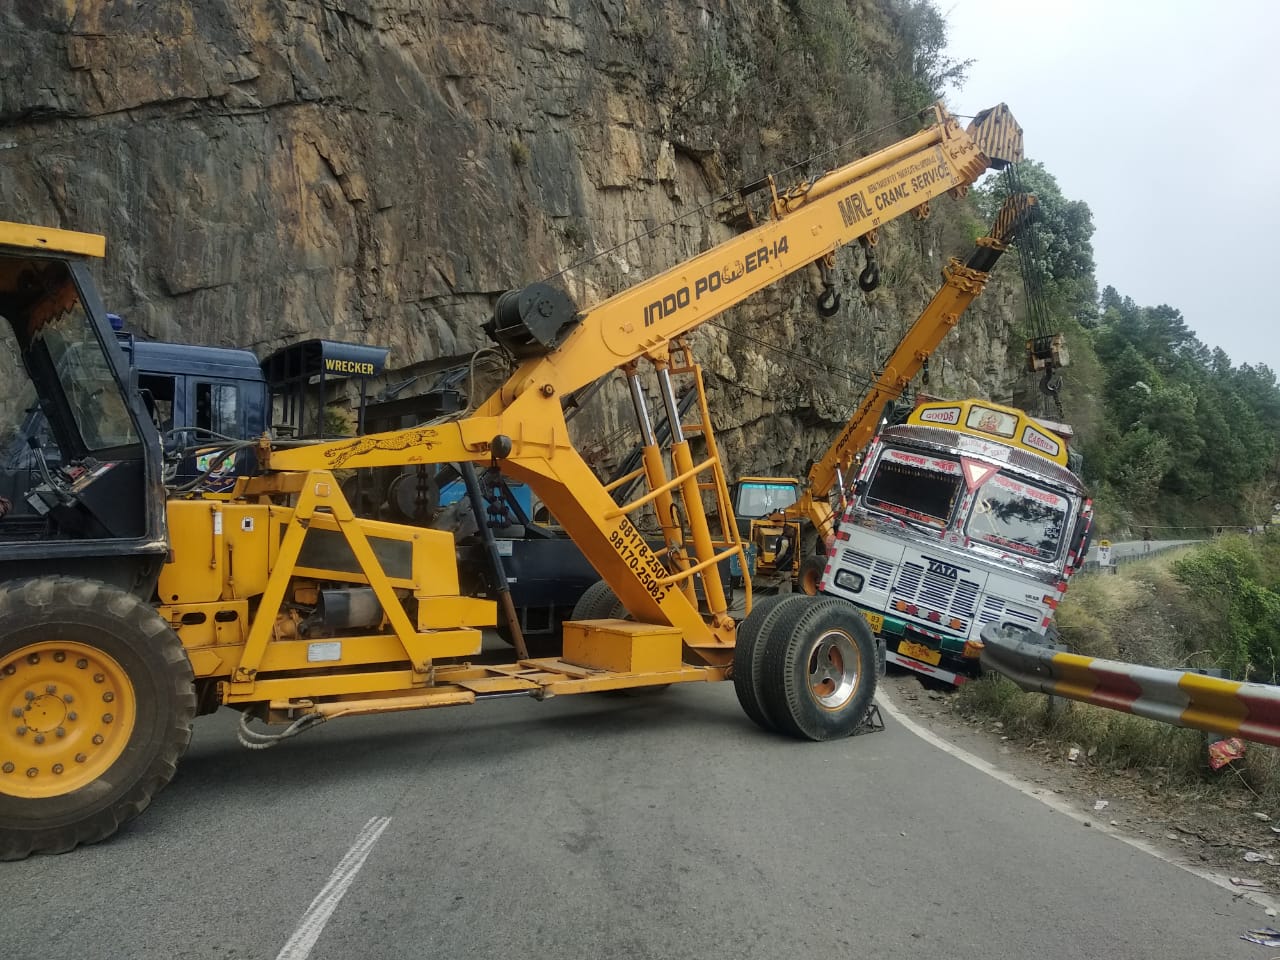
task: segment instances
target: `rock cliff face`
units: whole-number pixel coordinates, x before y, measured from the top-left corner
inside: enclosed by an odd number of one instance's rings
[[[585,306],[734,233],[713,201],[747,179],[794,163],[893,118],[891,64],[902,55],[888,0],[836,4],[851,33],[814,32],[815,5],[798,0],[554,0],[480,4],[449,0],[197,0],[184,4],[118,0],[52,3],[19,1],[0,10],[0,193],[7,218],[104,233],[109,245],[101,279],[109,306],[144,336],[270,350],[298,337],[319,336],[388,344],[394,380],[454,363],[488,342],[480,330],[498,292],[555,274]],[[698,335],[723,450],[735,472],[796,471],[825,448],[876,367],[935,289],[946,256],[966,256],[978,228],[966,203],[942,199],[926,222],[898,221],[882,232],[883,286],[869,298],[856,293],[854,253],[844,254],[845,306],[824,321],[813,312],[811,280],[800,277],[769,289]],[[930,392],[1009,398],[1016,373],[1008,364],[1016,301],[1009,262],[932,363]],[[575,429],[602,448],[634,438],[629,405],[617,390],[594,405]],[[859,84],[856,103],[820,81],[824,62]],[[864,152],[911,131],[910,124],[856,144]],[[785,182],[849,158],[848,154],[794,169]]]

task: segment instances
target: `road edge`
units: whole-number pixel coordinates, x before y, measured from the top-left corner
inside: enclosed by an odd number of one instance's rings
[[[876,700],[880,707],[902,726],[914,735],[960,761],[1085,826],[1120,841],[1142,852],[1220,887],[1235,896],[1268,910],[1280,912],[1280,902],[1267,894],[1233,885],[1228,877],[1176,859],[1148,841],[1133,836],[1077,809],[1045,788],[1037,786],[952,743],[908,717],[894,702],[891,695],[881,687],[876,694]]]

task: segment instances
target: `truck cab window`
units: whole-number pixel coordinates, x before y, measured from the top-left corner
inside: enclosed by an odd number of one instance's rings
[[[871,509],[936,528],[945,528],[950,518],[962,486],[957,463],[901,453],[888,449],[875,469],[865,495],[865,503]]]
[[[978,491],[967,525],[967,533],[973,540],[1040,560],[1052,560],[1057,556],[1062,539],[1069,508],[1067,499],[1057,494],[998,474]]]
[[[239,437],[238,394],[235,385],[200,382],[196,386],[196,427],[229,437]]]
[[[735,512],[738,517],[753,518],[763,517],[792,505],[800,499],[800,492],[794,484],[763,483],[744,481],[740,487]]]
[[[140,374],[138,378],[138,386],[148,410],[161,433],[172,430],[174,422],[175,377],[152,374]]]

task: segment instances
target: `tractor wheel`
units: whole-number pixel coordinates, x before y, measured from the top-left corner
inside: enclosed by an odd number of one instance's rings
[[[732,675],[736,694],[744,711],[751,720],[766,731],[775,731],[776,727],[769,715],[760,681],[762,664],[768,636],[789,602],[803,600],[794,593],[767,596],[754,605],[750,613],[737,628]]]
[[[58,853],[104,839],[140,812],[170,780],[190,740],[196,703],[191,666],[179,639],[154,609],[130,594],[97,582],[68,578],[41,578],[0,588],[0,860],[17,860],[38,852]]]
[[[871,628],[853,605],[836,598],[799,598],[801,602],[787,608],[786,615],[774,624],[767,643],[761,679],[769,714],[780,731],[802,739],[825,740],[853,735],[863,720],[874,696],[877,680],[876,647]]]
[[[811,554],[803,561],[800,568],[798,579],[799,592],[809,596],[817,596],[819,592],[819,586],[826,567],[826,557],[823,555]]]
[[[572,611],[571,620],[620,619],[625,619],[628,615],[626,609],[606,581],[600,580],[590,585],[579,598]]]

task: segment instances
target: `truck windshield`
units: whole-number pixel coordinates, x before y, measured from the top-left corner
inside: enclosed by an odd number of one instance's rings
[[[962,486],[961,469],[958,461],[936,456],[925,456],[887,448],[878,463],[865,495],[865,502],[868,508],[911,520],[935,528],[944,528],[951,516]]]
[[[1057,556],[1062,539],[1069,508],[1069,500],[1057,494],[998,473],[979,490],[965,530],[972,540],[1041,560],[1052,560]]]

